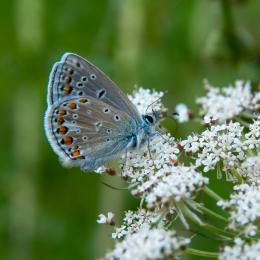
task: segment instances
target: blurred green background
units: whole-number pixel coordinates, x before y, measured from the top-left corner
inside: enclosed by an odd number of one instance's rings
[[[0,178],[0,259],[92,259],[102,256],[112,244],[110,238],[111,228],[97,225],[96,218],[98,214],[109,211],[116,213],[116,220],[119,225],[123,210],[136,207],[137,201],[132,198],[128,192],[112,190],[102,184],[101,180],[117,186],[124,186],[115,179],[91,174],[82,174],[79,169],[63,169],[44,136],[43,119],[46,106],[46,87],[51,66],[67,51],[76,53],[88,59],[102,69],[127,93],[131,93],[135,84],[168,92],[164,100],[167,106],[171,109],[179,102],[185,102],[192,108],[196,107],[194,101],[196,97],[203,95],[202,80],[206,78],[215,85],[223,86],[232,83],[237,79],[249,79],[254,82],[259,83],[260,55],[260,36],[259,23],[260,1],[212,0],[164,0],[160,1],[144,0],[101,0],[97,1],[77,0],[17,0],[13,1],[1,0],[0,7],[0,102],[1,123]],[[176,137],[182,137],[199,127],[192,123],[176,126],[169,122],[169,128]],[[208,250],[216,250],[216,244],[208,243]],[[197,244],[197,248],[205,248],[205,240],[203,245]],[[215,186],[220,188],[219,181]]]

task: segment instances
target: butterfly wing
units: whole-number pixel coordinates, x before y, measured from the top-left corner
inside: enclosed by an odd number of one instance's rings
[[[126,113],[117,109],[114,107],[90,96],[72,97],[48,107],[45,118],[45,127],[48,139],[52,147],[65,164],[80,165],[84,171],[89,171],[94,170],[123,151],[127,146],[131,140],[132,134],[137,131],[137,126],[135,121]]]
[[[124,93],[117,87],[115,83],[111,80],[101,71],[89,62],[81,57],[71,53],[65,53],[60,62],[55,63],[50,76],[48,88],[48,104],[51,105],[64,99],[65,98],[79,96],[90,96],[102,101],[107,104],[125,112],[137,120],[140,118],[138,111]]]

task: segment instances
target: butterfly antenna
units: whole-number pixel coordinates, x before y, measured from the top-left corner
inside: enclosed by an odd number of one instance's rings
[[[160,96],[159,98],[155,100],[155,101],[148,105],[145,111],[145,115],[146,114],[149,108],[158,102],[160,102],[158,101],[162,98]]]
[[[124,190],[128,190],[127,186],[126,188],[122,188],[116,187],[102,181],[101,182],[102,184],[114,190],[121,190],[119,191]]]

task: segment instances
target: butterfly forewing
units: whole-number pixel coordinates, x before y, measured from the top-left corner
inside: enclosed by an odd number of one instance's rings
[[[124,93],[118,88],[114,82],[110,80],[107,76],[88,61],[75,54],[68,53],[63,55],[61,61],[56,63],[53,67],[50,77],[48,89],[48,104],[51,105],[61,101],[70,97],[81,96],[90,96],[123,111],[136,120],[140,119],[139,113]]]
[[[85,96],[83,97],[69,98],[49,107],[47,111],[45,120],[47,136],[54,150],[59,156],[62,159],[80,164],[88,158],[92,158],[92,160],[103,158],[105,162],[107,158],[111,158],[121,152],[128,144],[131,137],[131,133],[136,131],[136,123],[128,114],[102,101],[89,96]]]

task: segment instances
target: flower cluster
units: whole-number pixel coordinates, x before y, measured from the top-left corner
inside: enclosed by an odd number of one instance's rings
[[[161,213],[158,211],[153,211],[153,212],[145,210],[146,209],[140,208],[142,209],[139,209],[135,212],[130,210],[126,212],[123,220],[123,224],[119,227],[116,227],[114,233],[112,233],[112,238],[115,239],[120,239],[128,235],[136,233],[141,229],[145,227],[146,228],[150,228],[153,224],[158,223],[163,226],[164,218],[161,218]]]
[[[116,243],[114,250],[108,253],[105,257],[105,259],[120,259],[124,260],[141,259],[174,259],[179,255],[181,251],[185,250],[190,241],[189,239],[177,236],[175,231],[173,230],[168,231],[164,229],[157,228],[155,229],[151,229],[147,227],[143,227],[135,233],[127,235],[123,241]]]
[[[259,93],[253,95],[251,91],[250,82],[236,81],[234,87],[232,86],[226,87],[222,89],[216,88],[212,86],[207,82],[205,82],[206,96],[197,99],[197,103],[201,106],[201,115],[208,117],[213,117],[222,123],[229,119],[231,119],[235,116],[239,115],[243,110],[257,110],[259,107]]]
[[[151,142],[149,148],[150,154],[144,149],[137,152],[133,152],[129,153],[125,167],[124,166],[123,176],[129,180],[131,190],[132,194],[143,198],[146,203],[148,208],[155,208],[159,206],[165,205],[169,206],[170,202],[183,200],[194,197],[197,192],[208,183],[208,179],[196,171],[194,166],[190,166],[178,165],[178,159],[176,154],[179,152],[176,143],[173,143],[174,139],[167,136],[164,139],[157,135]]]
[[[246,141],[245,142],[249,149],[260,149],[260,117],[259,115],[256,121],[255,119],[253,123],[249,125],[249,132],[245,134]]]
[[[219,255],[219,260],[238,260],[236,259],[245,260],[255,260],[260,258],[260,241],[255,242],[251,243],[247,243],[239,238],[236,238],[234,242],[236,243],[232,246],[226,246],[223,248],[223,252]]]
[[[252,183],[260,181],[260,153],[257,153],[257,155],[248,157],[245,159],[237,170],[240,175],[249,183]]]
[[[192,116],[192,111],[188,109],[188,108],[185,104],[181,103],[179,104],[177,104],[175,110],[177,114],[175,117],[179,123],[183,123],[189,121],[189,120]]]
[[[199,99],[198,103],[203,107],[201,112],[208,127],[200,133],[193,134],[184,139],[178,141],[161,129],[156,129],[157,133],[148,143],[138,150],[128,152],[126,160],[123,158],[122,178],[128,182],[131,194],[141,199],[138,211],[126,211],[122,225],[115,228],[112,238],[116,241],[114,249],[106,255],[104,259],[170,259],[178,257],[183,252],[203,256],[213,257],[225,260],[234,259],[260,259],[260,231],[259,227],[260,217],[260,117],[256,112],[260,107],[260,97],[259,93],[252,94],[249,82],[236,81],[235,87],[227,87],[220,90],[207,84],[207,96]],[[193,224],[210,233],[208,237],[214,237],[223,241],[227,241],[228,245],[220,245],[220,252],[210,252],[189,248],[190,239],[181,237],[176,231],[180,221],[186,230]],[[129,97],[140,113],[149,112],[153,109],[159,111],[166,111],[160,100],[164,93],[139,88]],[[210,179],[204,176],[208,171],[214,171],[219,175],[224,171],[229,179],[235,182],[234,191],[230,192],[228,199],[224,200],[215,192],[206,186]],[[205,195],[215,200],[218,206],[222,209],[222,213],[216,212],[199,201],[197,194],[201,191]],[[178,122],[186,122],[190,117],[190,112],[186,106],[182,104],[176,107],[179,115]],[[99,215],[98,223],[111,225],[113,221],[113,213],[106,215]],[[227,228],[219,228],[220,225],[208,220],[208,216],[221,222]],[[104,168],[99,171],[112,172]]]
[[[241,161],[245,159],[245,150],[248,148],[242,139],[243,133],[243,127],[238,123],[229,122],[228,124],[214,125],[200,134],[188,136],[186,140],[181,141],[180,144],[183,148],[186,153],[192,153],[193,157],[195,160],[195,165],[198,167],[202,166],[205,173],[206,172],[215,168],[216,164],[221,161],[223,162],[224,170],[227,171],[237,166]]]
[[[145,89],[141,87],[137,89],[136,88],[132,95],[128,95],[128,97],[132,103],[136,106],[140,114],[144,114],[148,112],[152,112],[152,109],[156,111],[165,111],[166,109],[161,101],[159,100],[163,97],[164,93],[149,89]]]
[[[255,236],[258,228],[258,224],[260,220],[260,182],[249,185],[250,184],[244,184],[238,185],[234,187],[235,193],[231,194],[230,199],[226,201],[219,201],[218,205],[225,209],[229,211],[230,215],[229,220],[229,228],[233,230],[240,231],[247,235],[251,236]]]

